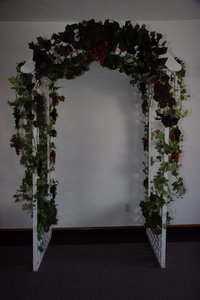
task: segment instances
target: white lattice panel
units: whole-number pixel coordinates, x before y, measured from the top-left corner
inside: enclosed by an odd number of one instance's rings
[[[165,142],[168,143],[169,141],[169,128],[164,128],[160,122],[161,121],[154,121],[156,120],[155,115],[156,117],[157,102],[156,104],[153,100],[153,92],[150,87],[149,111],[149,121],[148,119],[149,129],[148,140],[149,144],[148,163],[148,196],[150,197],[152,190],[152,180],[156,172],[154,168],[156,168],[152,166],[151,160],[155,155],[156,157],[156,152],[154,148],[154,144],[152,141],[152,131],[156,129],[156,125],[158,128],[162,127],[163,129],[164,134],[165,138]],[[165,205],[160,212],[162,217],[162,228],[161,233],[160,235],[154,234],[150,228],[147,228],[146,232],[150,243],[154,252],[158,262],[161,268],[165,268],[166,260],[166,230],[165,226],[166,222],[166,217],[167,209],[166,205]],[[167,162],[168,160],[168,155],[164,154],[163,161]],[[166,172],[164,177],[168,178],[168,174]]]
[[[48,247],[49,243],[51,239],[52,233],[52,229],[51,229],[43,234],[41,239],[39,240],[37,235],[37,231],[35,228],[33,231],[33,271],[38,271],[39,267],[41,263],[45,253]]]
[[[153,250],[159,264],[161,268],[165,268],[166,252],[166,229],[164,229],[162,233],[159,235],[154,234],[151,230],[152,229],[147,228],[146,231],[148,238]]]

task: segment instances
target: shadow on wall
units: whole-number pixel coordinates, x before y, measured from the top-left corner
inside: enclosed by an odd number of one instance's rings
[[[143,132],[142,123],[141,100],[135,89],[129,83],[130,79],[125,74],[105,69],[95,63],[90,66],[91,70],[75,80],[58,80],[59,92],[66,97],[65,103],[60,104],[57,126],[58,136],[56,140],[57,149],[56,176],[59,181],[57,200],[59,217],[59,226],[103,226],[141,224],[143,222],[139,210],[139,203],[143,197],[143,189],[142,185],[143,179],[142,171],[143,149],[141,138]]]

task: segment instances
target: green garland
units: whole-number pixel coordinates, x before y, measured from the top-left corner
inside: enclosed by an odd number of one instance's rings
[[[39,236],[52,225],[57,223],[56,216],[57,212],[55,202],[57,187],[57,181],[53,180],[49,183],[47,179],[49,174],[54,168],[56,157],[55,146],[54,142],[50,141],[50,168],[47,163],[48,159],[47,151],[48,137],[54,138],[57,134],[54,127],[57,117],[57,107],[60,101],[64,101],[64,97],[57,94],[56,81],[60,78],[73,79],[87,71],[92,61],[98,61],[101,66],[127,74],[130,78],[130,84],[137,87],[142,96],[142,109],[144,116],[144,135],[143,139],[144,149],[148,160],[148,135],[149,87],[153,88],[154,100],[157,104],[156,118],[161,120],[164,126],[170,128],[170,139],[169,144],[165,143],[162,131],[158,130],[154,132],[152,136],[158,153],[156,160],[159,164],[158,172],[153,179],[150,198],[148,195],[148,172],[147,163],[144,161],[144,173],[146,177],[144,184],[146,190],[144,200],[140,202],[141,209],[146,221],[146,226],[151,228],[153,232],[159,234],[162,228],[161,208],[178,196],[182,196],[185,191],[183,180],[179,175],[180,158],[183,136],[178,125],[179,120],[186,114],[181,105],[188,98],[184,83],[185,71],[183,63],[177,59],[182,65],[182,71],[170,75],[165,64],[167,59],[162,57],[167,53],[166,41],[162,41],[162,35],[154,31],[149,33],[144,24],[140,27],[137,23],[134,27],[131,22],[127,21],[124,26],[120,26],[118,22],[112,22],[107,19],[104,23],[91,20],[65,26],[65,31],[57,34],[53,34],[50,40],[38,37],[36,43],[30,42],[29,46],[33,51],[33,59],[35,63],[35,74],[24,74],[20,71],[21,63],[17,66],[17,76],[9,78],[17,94],[15,101],[9,103],[12,107],[15,120],[16,133],[11,137],[11,147],[15,148],[16,152],[20,157],[20,163],[25,167],[25,174],[20,187],[15,196],[15,201],[23,201],[23,209],[32,213],[35,201],[38,205]],[[50,103],[49,111],[50,121],[47,120],[47,106],[45,96],[37,91],[44,77],[48,79]],[[33,135],[34,128],[39,129],[39,143],[37,147],[34,146]],[[34,173],[38,176],[36,193],[33,194],[32,178]],[[167,172],[171,173],[173,180],[171,185],[163,175]],[[163,162],[163,156],[166,152],[169,157],[169,162]],[[44,200],[50,195],[50,201]],[[169,215],[166,223],[170,221]]]

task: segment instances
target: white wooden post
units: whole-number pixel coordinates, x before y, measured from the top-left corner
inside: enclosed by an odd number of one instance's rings
[[[166,228],[163,226],[166,224],[167,214],[167,205],[164,205],[161,211],[162,221],[162,230],[160,235],[155,235],[149,228],[146,230],[148,238],[159,263],[161,268],[165,268],[166,264]],[[152,112],[152,108],[151,103],[152,95],[151,95],[149,110],[149,152],[148,171],[149,169],[148,176],[148,196],[150,196],[151,190],[152,166],[151,168],[151,164],[152,146],[151,132]],[[182,66],[175,60],[173,55],[172,54],[168,52],[166,55],[168,59],[167,58],[166,67],[168,68],[168,72],[171,73],[175,73],[181,70]],[[165,143],[169,143],[169,128],[165,128],[164,131],[164,137]],[[168,162],[168,155],[164,153],[164,159],[163,157],[164,162]],[[168,179],[168,173],[164,173],[165,177]]]
[[[166,229],[164,226],[166,223],[167,206],[165,204],[161,210],[162,223],[162,227],[161,234],[157,235],[153,233],[151,229],[149,228],[146,229],[146,233],[148,237],[150,243],[154,252],[158,262],[161,268],[165,268],[166,262]],[[149,101],[149,121],[148,119],[149,124],[148,141],[149,148],[148,159],[148,196],[150,196],[151,192],[152,170],[151,159],[153,154],[152,135],[152,123],[154,111],[152,107],[153,102],[152,101],[152,96],[151,94]],[[165,142],[168,143],[169,139],[169,128],[165,128],[164,131],[165,138]],[[163,158],[164,161],[168,161],[168,156],[165,154]],[[166,177],[169,174],[165,174]]]
[[[38,217],[37,216],[38,212],[38,208],[37,201],[33,198],[33,216],[32,214],[33,222],[33,263],[33,271],[37,271],[39,266],[38,251],[38,246],[37,225],[37,221]],[[32,143],[33,147],[34,155],[36,155],[38,142],[39,133],[37,132],[38,130],[33,125],[33,138]],[[32,192],[32,197],[34,197],[35,194],[37,190],[37,188],[36,184],[38,176],[34,173],[32,176],[32,187],[33,185]]]
[[[41,263],[48,246],[51,239],[52,233],[52,228],[50,228],[48,232],[44,232],[40,239],[38,237],[38,205],[37,201],[33,199],[34,203],[33,212],[33,271],[38,271],[39,267]],[[44,96],[47,102],[46,109],[47,107],[46,114],[46,119],[48,123],[49,121],[49,92],[47,86],[47,81],[43,80],[41,85],[39,89],[37,91]],[[33,146],[35,154],[36,154],[37,148],[38,143],[39,145],[39,129],[38,129],[33,126]],[[51,167],[50,166],[50,147],[49,142],[50,144],[50,138],[47,137],[47,168]],[[32,177],[33,185],[33,197],[37,191],[37,187],[36,185],[38,177],[37,174],[33,174],[33,179]],[[49,188],[48,195],[50,195],[50,175],[49,173],[47,181],[48,179]],[[45,201],[49,201],[50,200],[50,196],[43,200]],[[42,249],[41,251],[41,247],[42,245]]]
[[[150,197],[151,191],[151,186],[152,170],[151,162],[152,152],[152,120],[152,98],[150,94],[149,104],[149,108],[148,125],[148,197]]]

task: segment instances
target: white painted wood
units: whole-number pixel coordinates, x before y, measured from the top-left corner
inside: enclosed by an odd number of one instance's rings
[[[41,238],[42,239],[38,239],[38,204],[34,197],[37,191],[37,187],[36,185],[38,177],[37,174],[33,174],[32,178],[33,186],[32,194],[33,196],[33,271],[38,271],[39,267],[41,263],[48,246],[51,239],[52,233],[52,228],[50,228],[48,232],[44,232],[44,233]],[[48,87],[47,83],[48,83],[46,79],[44,79],[41,84],[37,90],[37,92],[45,96],[47,102],[46,109],[47,107],[46,116],[47,122],[49,122],[49,94]],[[35,68],[35,64],[31,56],[21,68],[21,72],[23,73],[27,73],[28,74],[34,72]],[[35,155],[37,151],[37,146],[39,143],[39,130],[33,126],[33,139],[32,141],[34,152]],[[47,162],[47,166],[49,169],[50,162],[49,153],[50,149],[49,148],[50,138],[48,138],[47,147],[48,157]],[[50,174],[48,177],[49,191],[50,193]],[[45,199],[43,200],[49,201],[50,199],[50,194],[49,192],[49,196]],[[42,246],[43,250],[41,252],[41,248]]]
[[[44,232],[41,237],[41,239],[38,238],[38,211],[37,200],[36,202],[33,198],[34,203],[33,214],[33,271],[38,271],[39,268],[45,253],[47,249],[52,236],[52,228],[50,228],[48,232]],[[45,96],[47,103],[46,108],[47,106],[46,119],[47,117],[47,122],[49,122],[49,97],[48,82],[44,79],[42,83],[38,89],[37,88],[37,92]],[[33,128],[33,144],[35,152],[35,154],[37,150],[37,146],[39,143],[39,130],[34,127]],[[36,183],[38,178],[36,174],[33,174],[33,197],[37,190]],[[49,149],[50,138],[48,138],[48,147],[47,151],[48,155],[47,166],[48,168],[50,164],[49,152],[50,148]],[[50,201],[50,194],[49,192],[49,196],[44,199],[44,201]],[[48,182],[50,186],[50,177],[48,177]],[[49,186],[49,190],[50,192],[50,187]]]
[[[148,128],[148,197],[150,197],[151,191],[151,185],[152,171],[151,164],[152,148],[152,138],[151,134],[152,130],[151,126],[152,124],[152,99],[150,95],[149,102],[149,108],[148,125],[149,125]]]
[[[33,267],[34,271],[37,271],[41,262],[48,245],[51,238],[51,230],[47,233],[45,233],[41,242],[37,238],[37,203],[35,203],[33,214]],[[153,234],[150,229],[147,229],[147,235],[152,246],[154,252],[162,269],[165,267],[166,253],[166,230],[163,226],[161,235],[158,236]],[[152,94],[149,100],[149,128],[148,139],[149,143],[148,166],[149,171],[148,178],[148,196],[150,196],[151,192],[152,166],[151,168],[152,146],[152,139],[151,135],[152,127],[151,129],[152,115]],[[168,58],[166,64],[167,68],[172,72],[179,71],[181,70],[181,65],[177,63],[177,62],[169,51],[167,55]],[[27,62],[20,68],[23,73],[30,73],[34,72],[35,66],[32,58],[29,58]],[[161,213],[162,215],[162,224],[166,224],[166,218],[167,208],[168,207],[164,206]],[[40,88],[40,93],[46,93],[47,82],[44,81]],[[169,129],[165,129],[165,141],[168,142],[169,133]],[[48,116],[49,108],[49,98],[47,95],[47,121],[49,118],[49,114]],[[42,242],[44,249],[43,253],[38,251],[38,247]],[[35,175],[33,177],[34,189],[35,185],[37,179]],[[50,173],[48,179],[49,189],[50,187]],[[50,162],[48,154],[48,159],[47,164],[49,168]],[[168,158],[165,154],[164,161],[168,161]],[[48,152],[49,154],[49,146],[50,140],[48,140]],[[46,201],[50,201],[47,198]]]
[[[37,271],[39,266],[38,251],[38,236],[37,232],[38,232],[37,228],[38,222],[37,223],[38,219],[37,215],[38,213],[37,201],[35,201],[34,196],[37,190],[36,184],[37,180],[37,174],[33,174],[32,176],[33,190],[32,188],[33,206],[33,247],[33,271]],[[38,141],[38,137],[39,135],[36,128],[33,125],[33,140],[32,140],[34,155],[36,154]]]
[[[154,253],[161,268],[165,268],[166,264],[166,229],[164,225],[166,224],[167,208],[165,204],[161,210],[162,223],[162,227],[161,234],[159,235],[154,234],[151,230],[152,229],[147,228],[146,233],[148,237],[150,243],[152,247]],[[152,170],[151,162],[151,158],[153,153],[152,132],[152,123],[154,119],[154,111],[152,107],[152,101],[149,101],[150,105],[149,106],[149,149],[148,168],[149,172],[148,173],[148,196],[150,196],[151,190]],[[164,138],[166,143],[170,142],[169,141],[169,128],[163,128],[164,132]],[[166,163],[168,160],[168,155],[165,154],[163,158],[163,159]],[[166,172],[165,177],[169,178],[168,177],[168,174]]]
[[[24,63],[26,64],[22,65],[20,69],[22,73],[27,73],[25,74],[33,73],[35,69],[35,62],[34,62],[32,57],[31,57]]]
[[[160,263],[162,268],[165,268],[166,262],[166,227],[165,229],[164,224],[166,224],[167,218],[167,205],[164,205],[162,209],[162,222],[163,226],[161,235],[162,243],[161,257],[161,261]],[[164,131],[165,137],[164,136],[165,142],[165,143],[169,144],[169,127],[165,127]],[[168,162],[169,158],[169,157],[165,152],[164,157],[164,162]],[[168,172],[165,172],[165,176],[168,180],[169,175]]]
[[[33,174],[33,179],[32,177],[33,183],[33,271],[38,271],[39,268],[50,241],[52,235],[52,231],[51,227],[50,230],[42,235],[41,239],[38,239],[38,206],[37,202],[34,198],[34,196],[37,191],[36,183],[38,178],[37,174]],[[33,142],[34,150],[35,154],[37,150],[37,146],[39,142],[39,132],[37,128],[33,127]],[[42,245],[43,251],[39,250],[39,246],[40,248]]]
[[[38,270],[40,266],[45,253],[47,249],[52,236],[52,231],[51,229],[47,232],[44,233],[41,240],[38,240],[37,235],[37,226],[34,231],[33,240],[34,244],[33,245],[33,271],[38,271]],[[42,244],[43,250],[44,251],[39,251],[38,247],[41,246]]]
[[[173,55],[168,51],[166,55],[167,55],[167,58],[166,65],[169,70],[169,71],[173,72],[177,72],[181,70],[182,68],[181,64],[178,63],[175,59]]]

